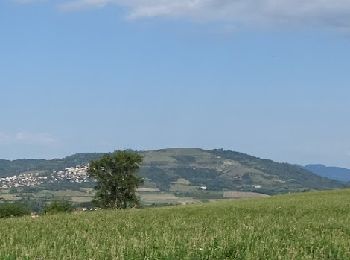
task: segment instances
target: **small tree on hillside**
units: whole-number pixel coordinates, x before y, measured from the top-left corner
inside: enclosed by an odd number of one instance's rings
[[[123,209],[138,205],[138,200],[136,196],[136,188],[142,183],[142,179],[137,176],[136,174],[139,169],[143,159],[140,155],[134,152],[126,151],[118,151],[110,155],[106,155],[99,160],[93,161],[90,164],[88,171],[89,176],[93,178],[97,181],[95,200],[94,201],[97,205],[103,208],[112,208]]]
[[[73,211],[73,207],[71,203],[68,201],[60,200],[62,201],[53,201],[49,204],[44,207],[44,213],[47,214],[52,214],[65,213],[69,213]]]

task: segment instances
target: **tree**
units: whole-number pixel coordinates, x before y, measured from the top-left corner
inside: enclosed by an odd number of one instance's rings
[[[31,212],[30,211],[24,204],[18,203],[1,203],[0,206],[0,218],[19,217],[27,215],[30,215]]]
[[[45,206],[44,211],[45,214],[50,214],[50,215],[54,214],[63,213],[69,213],[73,211],[73,207],[71,203],[69,201],[65,201],[64,200],[60,201],[54,201],[49,204]]]
[[[89,176],[93,178],[97,181],[95,200],[94,201],[97,205],[103,208],[111,208],[124,209],[130,207],[138,206],[138,200],[136,194],[136,188],[142,183],[142,179],[136,175],[143,160],[142,156],[137,153],[129,151],[118,151],[111,154],[106,155],[99,159],[90,163],[88,171]]]

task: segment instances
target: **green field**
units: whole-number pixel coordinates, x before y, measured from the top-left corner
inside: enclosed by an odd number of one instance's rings
[[[160,208],[151,208],[140,210],[114,211],[102,211],[64,215],[46,216],[35,219],[29,217],[17,219],[0,219],[0,259],[350,259],[350,190],[317,192],[238,201],[224,201],[212,203]]]

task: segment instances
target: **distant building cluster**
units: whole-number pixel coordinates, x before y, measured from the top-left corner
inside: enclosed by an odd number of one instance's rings
[[[45,176],[44,177],[42,173],[38,172],[23,173],[18,175],[16,175],[9,177],[0,178],[0,188],[5,189],[15,188],[22,187],[35,187],[47,183],[58,183],[62,182],[79,183],[86,183],[91,181],[87,174],[88,166],[81,166],[79,165],[75,167],[67,168],[63,171],[53,171],[51,175]]]
[[[37,173],[25,173],[17,176],[15,175],[10,177],[0,178],[0,188],[6,189],[10,188],[25,187],[32,187],[37,186],[45,182],[48,178],[49,177],[38,176],[41,174]]]
[[[87,174],[88,166],[83,166],[77,165],[79,166],[68,168],[67,168],[63,171],[54,172],[53,177],[49,182],[50,183],[65,181],[68,181],[72,183],[85,183],[90,182],[90,181]]]

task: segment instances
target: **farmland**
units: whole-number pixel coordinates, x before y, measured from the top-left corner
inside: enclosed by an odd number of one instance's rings
[[[349,187],[346,183],[339,182],[321,177],[309,172],[300,166],[286,163],[279,163],[232,151],[227,151],[222,149],[208,150],[189,148],[174,148],[161,150],[137,151],[144,159],[138,174],[144,181],[137,194],[143,207],[199,203],[227,199],[234,199],[258,197],[266,197],[271,195],[318,190],[323,190]],[[91,203],[95,193],[93,189],[96,185],[95,180],[87,175],[88,164],[92,161],[100,158],[105,154],[76,154],[62,159],[46,160],[0,160],[0,202],[19,202],[28,205],[33,212],[39,213],[47,203],[57,200],[65,200],[71,202],[76,208],[91,208],[95,205]]]
[[[255,198],[244,200],[229,200],[203,204],[158,208],[149,208],[140,210],[83,212],[69,215],[44,216],[34,219],[28,217],[16,219],[0,219],[0,259],[350,259],[350,190],[333,191],[304,193],[263,198]]]
[[[168,205],[189,204],[227,199],[239,199],[253,197],[260,197],[269,196],[261,194],[248,192],[222,191],[203,191],[194,186],[176,184],[172,190],[168,192],[159,191],[159,189],[143,187],[138,189],[137,195],[139,198],[141,206]],[[71,202],[74,206],[79,208],[87,206],[92,206],[91,202],[92,202],[95,192],[93,188],[81,188],[78,190],[40,190],[30,193],[12,193],[8,190],[0,190],[0,197],[3,202],[22,202],[26,204],[37,203],[45,204],[51,202],[49,201],[63,200]],[[40,209],[35,208],[34,211],[38,212]],[[187,193],[185,191],[186,189],[191,192]]]
[[[347,184],[318,176],[299,166],[286,163],[279,163],[237,152],[219,149],[209,150],[186,148],[169,149],[142,151],[137,152],[144,158],[139,174],[147,183],[146,188],[154,188],[166,192],[182,193],[181,196],[201,198],[197,193],[198,188],[205,187],[211,191],[221,191],[225,190],[232,191],[254,192],[272,195],[294,192],[340,188],[346,188]],[[91,188],[95,186],[93,182],[86,174],[87,166],[91,161],[101,158],[104,154],[76,154],[62,159],[48,160],[0,160],[0,191],[15,188],[19,191],[24,189],[49,190]],[[205,196],[213,199],[218,196]]]
[[[167,205],[190,204],[225,199],[237,199],[253,197],[264,197],[269,195],[251,192],[241,192],[226,190],[211,191],[207,190],[206,186],[193,186],[189,180],[182,178],[180,178],[175,181],[170,183],[170,187],[169,191],[161,191],[154,182],[146,179],[144,184],[137,190],[137,195],[142,206],[162,206]],[[0,189],[0,200],[4,202],[22,202],[25,204],[29,204],[33,211],[38,212],[42,210],[37,206],[39,205],[43,206],[51,201],[62,200],[69,201],[77,208],[93,207],[92,201],[96,191],[92,188],[86,188],[80,187],[82,184],[75,184],[70,188],[74,189],[66,189],[57,184],[54,190],[44,187],[33,187],[30,189],[21,187],[8,189]],[[32,205],[35,205],[33,209]]]

